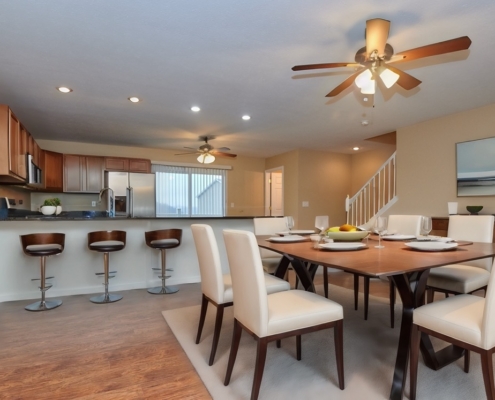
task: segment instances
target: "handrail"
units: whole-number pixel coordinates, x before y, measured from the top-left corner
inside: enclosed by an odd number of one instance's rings
[[[374,176],[369,179],[353,197],[347,197],[346,201],[347,223],[358,226],[367,224],[374,216],[382,213],[397,201],[396,190],[396,151],[383,164],[377,171]]]

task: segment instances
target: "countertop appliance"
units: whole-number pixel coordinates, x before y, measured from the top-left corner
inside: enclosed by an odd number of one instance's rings
[[[115,216],[127,216],[132,218],[145,217],[155,217],[155,174],[151,174],[124,172],[112,172],[106,171],[104,175],[104,182],[105,188],[111,188],[113,192],[115,204]],[[107,191],[106,200],[108,206],[110,201],[110,191]]]

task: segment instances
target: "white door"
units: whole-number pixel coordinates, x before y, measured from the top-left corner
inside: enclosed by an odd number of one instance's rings
[[[271,216],[284,216],[283,201],[283,176],[281,172],[272,172],[271,175]]]

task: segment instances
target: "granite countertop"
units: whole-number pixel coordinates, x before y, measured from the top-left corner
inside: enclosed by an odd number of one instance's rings
[[[126,216],[109,217],[107,211],[73,211],[63,212],[58,215],[44,215],[40,212],[25,210],[10,209],[8,210],[0,210],[1,211],[7,211],[9,212],[0,215],[0,220],[9,221],[62,221],[85,220],[121,220],[134,219],[139,220],[162,219],[171,219],[175,220],[180,219],[196,220],[213,219],[250,219],[258,217],[256,216],[237,216],[215,217],[137,217],[133,218]]]

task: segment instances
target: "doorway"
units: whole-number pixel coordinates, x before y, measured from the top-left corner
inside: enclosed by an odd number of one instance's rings
[[[283,167],[279,167],[271,169],[265,171],[265,216],[284,216],[284,204],[283,200],[284,196],[283,177]]]

